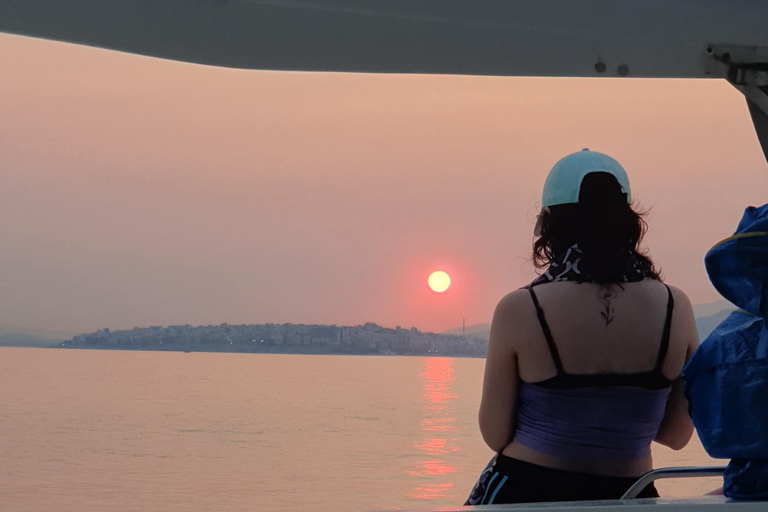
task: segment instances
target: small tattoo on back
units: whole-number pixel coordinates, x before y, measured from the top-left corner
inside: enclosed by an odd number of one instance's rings
[[[599,313],[603,319],[606,327],[611,324],[615,317],[615,312],[613,307],[611,301],[614,297],[614,293],[609,289],[601,290],[599,297],[602,303],[603,309]]]

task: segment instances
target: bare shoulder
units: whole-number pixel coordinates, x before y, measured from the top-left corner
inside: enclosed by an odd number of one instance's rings
[[[530,293],[527,289],[520,289],[508,294],[500,300],[495,310],[492,323],[489,342],[490,346],[503,346],[508,350],[517,351],[522,343],[529,339],[533,327],[531,321],[536,322],[536,316]]]
[[[692,314],[692,304],[689,298],[685,292],[679,288],[671,285],[667,285],[670,290],[671,290],[675,305],[676,310],[678,308],[682,311],[688,311],[689,309]]]
[[[698,344],[698,337],[692,303],[686,293],[679,288],[668,285],[671,291],[674,300],[672,336],[680,340],[681,343],[687,345],[690,353]]]
[[[511,322],[516,323],[528,315],[533,308],[531,297],[528,289],[523,288],[512,292],[503,297],[497,305],[494,314],[494,322],[499,322],[504,323]]]

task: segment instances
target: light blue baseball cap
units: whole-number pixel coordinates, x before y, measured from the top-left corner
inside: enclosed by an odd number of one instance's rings
[[[631,203],[631,198],[629,182],[626,172],[616,160],[607,155],[587,149],[566,156],[556,163],[547,176],[542,193],[542,207],[578,203],[581,184],[583,179],[587,174],[595,172],[604,172],[613,175],[616,179],[627,197],[627,202]]]

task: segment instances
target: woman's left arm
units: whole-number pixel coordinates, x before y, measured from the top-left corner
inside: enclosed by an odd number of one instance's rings
[[[479,417],[479,424],[482,436],[487,445],[496,452],[502,451],[513,438],[515,431],[518,384],[517,354],[514,342],[514,334],[519,327],[516,317],[520,315],[521,295],[519,291],[505,296],[497,305],[492,322],[487,353]]]

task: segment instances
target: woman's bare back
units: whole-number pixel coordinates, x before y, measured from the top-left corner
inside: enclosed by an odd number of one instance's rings
[[[605,286],[592,283],[554,282],[535,287],[535,291],[566,372],[572,374],[634,373],[652,370],[656,363],[667,315],[668,295],[666,287],[657,280],[647,279],[639,282]],[[529,342],[517,349],[520,378],[526,382],[539,382],[555,376],[556,370],[542,330],[531,302],[531,321],[520,327],[527,330],[525,337]],[[674,328],[688,300],[683,300],[679,307],[673,310],[669,348],[662,370],[666,377],[673,381],[678,376],[683,366],[691,332]],[[673,289],[673,298],[685,297],[681,293]]]
[[[652,371],[656,365],[669,307],[669,291],[660,281],[650,279],[637,282],[606,286],[591,283],[553,282],[535,287],[535,292],[550,330],[565,372],[569,374],[632,374]],[[509,297],[509,307],[517,309],[513,340],[519,380],[531,383],[541,382],[556,376],[556,368],[529,292],[521,289]],[[562,470],[621,476],[636,476],[653,468],[650,456],[635,460],[606,461],[563,458],[538,452],[513,440],[502,450],[505,455],[528,462]],[[669,380],[677,379],[687,356],[697,343],[691,304],[683,292],[670,287],[674,303],[668,349],[661,367],[662,374]],[[690,435],[689,426],[680,424],[687,420],[681,390],[676,382],[668,407],[671,411],[665,421],[672,434],[688,431],[685,443]]]

